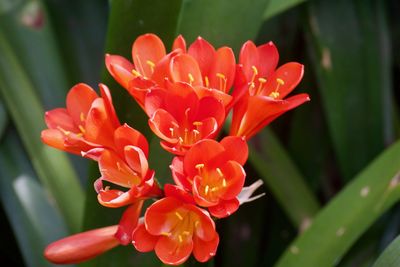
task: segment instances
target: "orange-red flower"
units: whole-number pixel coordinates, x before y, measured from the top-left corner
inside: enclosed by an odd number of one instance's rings
[[[118,225],[109,226],[80,233],[70,236],[54,242],[47,246],[44,252],[45,258],[51,262],[57,264],[74,264],[89,260],[119,245],[128,245],[131,241],[132,232],[137,225],[143,203],[141,200],[128,208],[124,213]]]
[[[215,137],[225,119],[225,112],[222,103],[213,97],[204,97],[200,99],[189,84],[180,82],[174,83],[166,82],[167,90],[154,90],[147,94],[145,101],[145,109],[150,118],[149,123],[150,127],[155,134],[162,139],[161,144],[164,149],[174,154],[181,155],[185,153],[187,149],[200,140]]]
[[[81,83],[72,87],[67,96],[66,104],[66,108],[57,108],[46,112],[45,117],[45,121],[49,129],[43,130],[41,136],[43,142],[50,146],[76,154],[80,154],[96,147],[109,147],[113,145],[112,137],[114,131],[120,124],[116,115],[108,88],[104,85],[100,84],[101,97],[90,87],[86,84]]]
[[[195,42],[191,44],[186,54],[186,47],[185,42],[182,36],[178,36],[174,44],[174,48],[179,49],[184,52],[175,55],[170,62],[170,77],[173,82],[185,82],[191,84],[194,88],[199,97],[212,96],[221,101],[228,110],[233,104],[232,97],[229,93],[234,81],[235,75],[235,59],[234,54],[231,48],[225,46],[216,50],[212,45],[202,38],[198,37]]]
[[[175,183],[193,194],[193,196],[197,204],[208,209],[213,216],[220,218],[228,216],[237,210],[239,206],[239,201],[237,197],[242,190],[245,179],[245,172],[242,166],[246,162],[248,154],[248,148],[246,142],[243,138],[234,136],[227,136],[219,143],[214,140],[208,139],[200,141],[190,148],[187,152],[184,157],[175,157],[170,167],[172,171]]]
[[[195,258],[200,262],[208,261],[211,257],[215,255],[219,241],[219,237],[216,231],[214,222],[206,211],[199,208],[192,203],[187,202],[187,196],[183,196],[182,193],[176,193],[175,189],[169,190],[168,184],[165,188],[167,197],[157,201],[150,206],[145,213],[144,222],[135,229],[132,236],[132,243],[138,251],[145,252],[154,250],[159,259],[166,264],[174,265],[178,265],[186,261],[192,252]]]
[[[104,148],[96,148],[85,153],[85,156],[97,160],[99,164],[99,169],[102,176],[95,182],[95,187],[98,194],[98,199],[101,204],[108,207],[118,207],[130,204],[138,200],[161,195],[161,192],[154,178],[154,171],[149,169],[147,158],[148,158],[148,144],[146,139],[141,133],[125,124],[115,130],[113,139],[115,144],[115,150]],[[104,187],[103,182],[105,181],[130,190],[125,192],[118,189],[109,189],[109,186]]]
[[[279,57],[278,51],[272,42],[256,47],[253,42],[249,41],[242,46],[239,61],[240,67],[243,73],[237,77],[237,81],[235,85],[240,88],[239,91],[244,89],[247,91],[234,107],[230,135],[245,136],[248,140],[260,130],[285,112],[298,106],[309,100],[308,94],[300,94],[284,99],[298,84],[303,76],[304,68],[301,64],[294,62],[287,63],[275,70]]]

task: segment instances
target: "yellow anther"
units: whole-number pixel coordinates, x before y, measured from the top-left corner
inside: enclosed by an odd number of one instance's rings
[[[209,185],[206,185],[205,188],[205,194],[207,195],[209,191]]]
[[[285,83],[282,79],[278,78],[277,77],[276,82],[280,85],[284,85]]]
[[[224,176],[220,168],[216,168],[216,170],[220,177],[223,177]]]
[[[165,232],[161,232],[161,235],[166,236],[167,236],[167,237],[171,235],[171,233]]]
[[[170,127],[169,130],[171,134],[172,138],[174,135],[174,128]]]
[[[183,241],[182,235],[179,235],[178,238],[180,243],[184,242]]]
[[[185,143],[183,142],[185,141],[181,138],[183,137],[179,137],[178,139],[181,144]]]
[[[85,128],[81,125],[78,126],[78,127],[82,134],[83,133],[84,134],[86,132]]]
[[[117,168],[120,172],[122,169],[120,163],[121,162],[116,162]]]
[[[192,123],[194,124],[192,125],[197,126],[201,126],[203,123],[199,121],[196,121]]]
[[[197,169],[201,169],[205,166],[202,162],[201,164],[196,164],[195,167]]]
[[[147,59],[146,64],[147,64],[152,68],[154,68],[155,65],[152,61],[148,60]]]
[[[254,65],[251,67],[253,71],[253,76],[259,75],[258,74],[258,70]]]
[[[271,92],[269,96],[276,99],[277,98],[278,98],[280,94],[278,93],[280,92],[273,91],[275,92]]]
[[[205,86],[208,87],[209,87],[209,80],[207,76],[204,77],[205,82]]]
[[[225,187],[227,186],[227,183],[225,177],[222,181],[222,186]]]
[[[264,78],[260,78],[257,80],[261,83],[266,83],[267,81],[268,80]]]
[[[226,79],[225,75],[221,73],[216,73],[216,75],[217,77],[222,79]]]
[[[81,122],[85,121],[85,117],[82,111],[80,114],[80,121],[83,121]]]
[[[192,74],[190,73],[188,73],[189,83],[192,84],[194,82],[194,78]]]
[[[188,231],[183,231],[182,234],[185,235],[190,235],[190,232]]]
[[[200,132],[198,130],[194,129],[193,131],[195,139],[197,136],[198,134],[199,136]]]
[[[84,136],[83,135],[82,133],[81,133],[79,133],[75,135],[79,138]]]
[[[179,220],[183,220],[183,219],[182,215],[178,212],[176,210],[175,214],[178,218]]]
[[[196,228],[200,225],[200,222],[198,220],[194,222],[196,223],[194,224]]]
[[[133,70],[131,71],[133,75],[134,75],[137,77],[142,75],[137,71],[135,69],[131,69]]]

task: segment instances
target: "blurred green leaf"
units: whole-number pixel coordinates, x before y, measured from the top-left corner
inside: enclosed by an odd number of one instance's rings
[[[266,184],[271,190],[278,201],[283,208],[290,219],[295,226],[301,229],[307,227],[319,208],[319,203],[308,187],[299,171],[275,136],[270,130],[266,129],[258,134],[254,139],[250,148],[250,161],[259,173]]]
[[[76,231],[80,228],[84,196],[76,175],[65,154],[52,148],[45,146],[41,143],[40,136],[41,130],[46,129],[43,121],[44,111],[30,82],[3,33],[0,31],[0,74],[0,93],[16,126],[34,167],[37,172],[40,179],[55,199],[68,225],[72,231]]]
[[[0,99],[0,139],[1,139],[6,129],[8,122],[8,115],[4,105],[2,101]]]
[[[393,240],[387,248],[382,253],[374,264],[373,267],[395,267],[400,266],[400,236],[399,236],[394,240]]]
[[[306,1],[307,0],[269,0],[269,2],[262,17],[266,20],[281,13],[282,12],[295,6]]]
[[[183,3],[176,35],[183,34],[187,41],[192,42],[200,35],[216,47],[227,45],[238,52],[242,44],[249,39],[255,38],[263,21],[263,12],[270,0],[249,0],[245,1],[239,0],[184,0]]]
[[[276,265],[278,267],[305,266],[334,266],[341,259],[344,254],[368,227],[392,205],[400,199],[400,142],[397,142],[384,152],[358,175],[354,178],[352,182],[337,195],[315,218],[309,228],[294,241]]]
[[[47,266],[54,266],[46,261],[43,257],[43,250],[48,243],[64,236],[67,234],[67,228],[58,210],[53,206],[52,201],[43,189],[33,177],[31,168],[25,155],[25,152],[17,138],[16,131],[8,131],[0,146],[0,198],[19,244],[26,264],[28,266],[36,267]]]
[[[393,141],[392,106],[390,63],[391,59],[387,47],[387,27],[381,1],[370,0],[366,1],[353,1],[342,0],[338,1],[310,1],[310,12],[309,16],[310,32],[312,41],[309,46],[314,58],[314,65],[319,83],[327,120],[335,151],[343,176],[346,181],[354,175],[389,143]],[[340,14],[340,20],[338,23],[338,14]]]
[[[46,109],[64,105],[65,101],[65,94],[70,86],[65,68],[61,57],[47,12],[41,1],[37,0],[19,0],[13,8],[9,9],[7,13],[0,14],[0,23],[3,36],[7,38],[7,42],[11,44],[14,52],[18,57],[21,67],[25,72],[28,77]]]

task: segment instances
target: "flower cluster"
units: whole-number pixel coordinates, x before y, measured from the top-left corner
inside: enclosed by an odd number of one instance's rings
[[[238,64],[230,47],[216,48],[200,37],[187,48],[183,36],[178,36],[173,43],[172,52],[167,54],[163,42],[155,34],[146,34],[137,38],[132,47],[132,61],[117,55],[105,55],[106,67],[115,80],[130,93],[148,117],[149,128],[160,138],[160,145],[174,156],[170,167],[174,183],[161,187],[148,163],[149,147],[146,139],[140,132],[126,124],[121,124],[115,112],[109,90],[104,84],[100,84],[100,96],[89,85],[79,84],[73,87],[67,95],[66,108],[59,108],[46,112],[45,119],[48,128],[41,133],[43,142],[53,147],[97,161],[101,175],[94,183],[100,205],[112,208],[124,207],[125,209],[119,224],[74,235],[50,244],[45,251],[46,259],[58,264],[75,263],[89,259],[118,245],[132,244],[140,252],[154,251],[160,260],[166,264],[178,265],[186,261],[191,254],[200,262],[205,262],[215,255],[219,241],[214,220],[228,216],[235,212],[241,204],[256,199],[251,195],[260,186],[260,182],[244,188],[246,176],[243,166],[248,158],[247,140],[280,115],[309,100],[307,93],[285,98],[299,83],[303,75],[303,65],[292,61],[277,68],[279,54],[272,42],[259,46],[248,40],[241,48]],[[218,137],[230,112],[232,117],[228,135],[218,141]],[[141,218],[143,202],[148,199],[155,200],[145,211]]]

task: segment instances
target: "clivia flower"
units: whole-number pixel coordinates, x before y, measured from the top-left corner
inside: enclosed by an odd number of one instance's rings
[[[191,254],[200,262],[205,262],[215,255],[219,241],[219,236],[216,231],[214,222],[206,211],[196,206],[192,199],[183,192],[179,192],[174,186],[166,185],[165,189],[166,197],[154,203],[145,211],[144,222],[135,229],[132,236],[132,242],[136,249],[141,252],[148,252],[154,250],[159,259],[165,264],[178,265],[186,261]]]
[[[238,209],[239,205],[238,195],[242,191],[246,175],[243,166],[247,159],[248,155],[248,148],[246,142],[243,138],[234,136],[227,136],[219,142],[209,139],[200,141],[190,148],[183,157],[175,157],[170,167],[176,184],[193,194],[195,202],[200,206],[208,208],[209,212],[215,217],[222,218],[230,215]]]
[[[161,146],[168,151],[177,155],[182,155],[194,144],[200,140],[207,138],[215,138],[225,119],[225,111],[222,103],[213,97],[209,96],[200,99],[189,84],[180,82],[174,83],[166,82],[167,90],[154,90],[147,94],[145,100],[145,110],[150,118],[149,123],[150,127],[155,134],[162,139]]]
[[[48,129],[43,130],[41,136],[43,142],[48,145],[75,154],[80,154],[96,147],[113,147],[112,137],[115,129],[121,125],[116,115],[108,88],[104,85],[100,84],[101,97],[88,85],[81,83],[71,88],[67,96],[66,104],[66,108],[57,108],[46,112],[45,119]]]
[[[148,158],[148,144],[146,139],[141,133],[125,124],[115,130],[114,135],[115,150],[104,148],[96,148],[91,150],[84,154],[84,156],[97,160],[99,165],[99,169],[102,176],[95,182],[95,188],[98,194],[98,201],[103,205],[109,207],[118,207],[127,205],[135,202],[139,199],[161,196],[162,193],[154,177],[154,171],[149,169],[147,158]],[[125,192],[119,189],[110,189],[109,186],[104,187],[103,181],[129,189]]]
[[[310,100],[308,94],[300,94],[284,99],[298,84],[302,78],[304,71],[303,65],[295,62],[290,62],[283,65],[275,70],[279,57],[278,51],[272,42],[256,47],[253,42],[248,41],[241,48],[239,60],[239,65],[243,73],[237,77],[238,82],[234,86],[246,89],[246,92],[234,107],[230,135],[244,136],[247,140],[253,136],[272,121],[287,111],[296,107]]]

